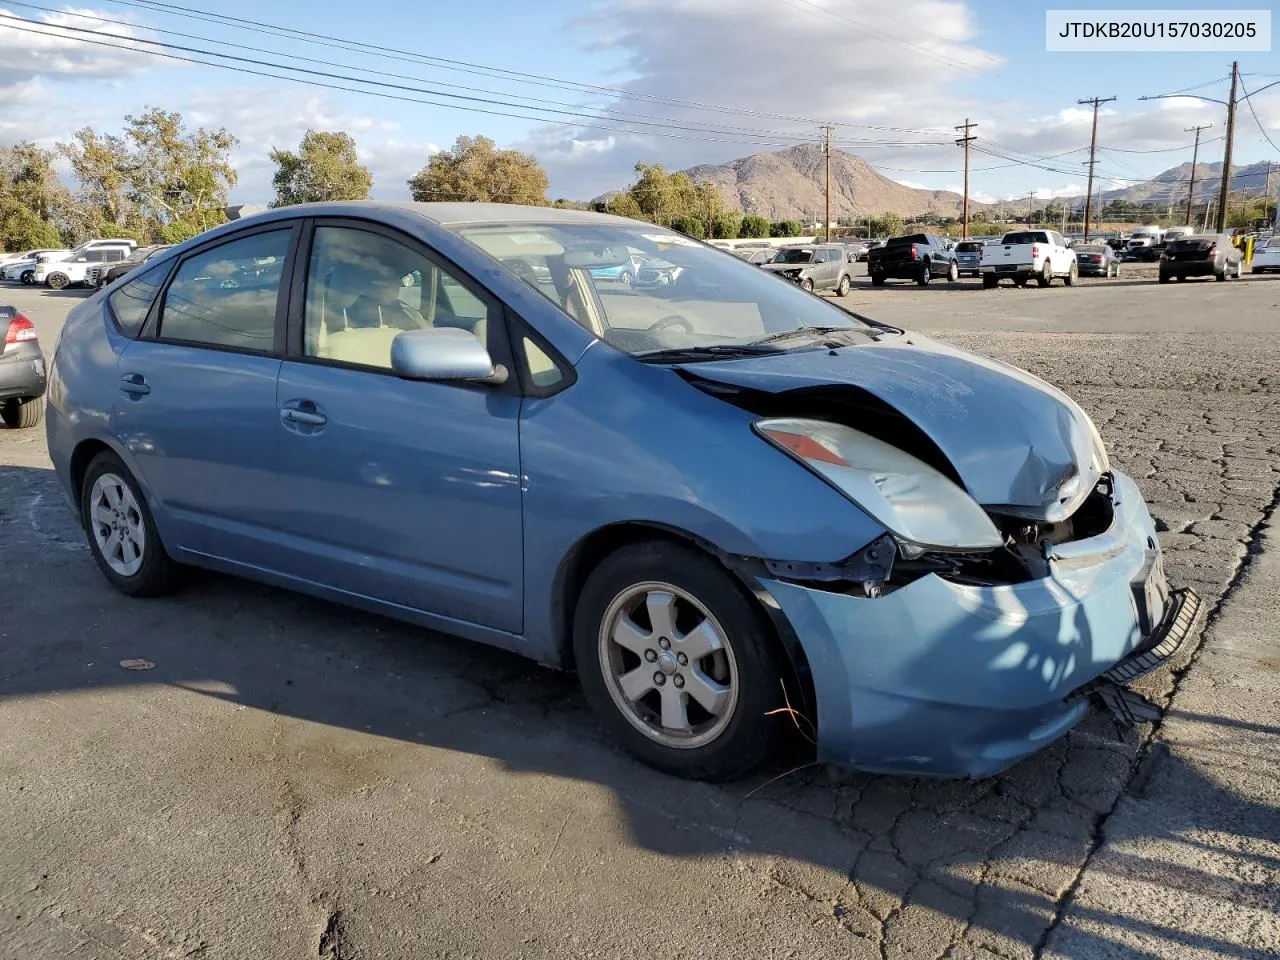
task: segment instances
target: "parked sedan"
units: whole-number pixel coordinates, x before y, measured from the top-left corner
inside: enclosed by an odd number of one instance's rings
[[[1273,236],[1265,241],[1265,245],[1259,245],[1255,248],[1251,265],[1251,272],[1256,274],[1271,271],[1280,271],[1280,236]]]
[[[12,305],[0,305],[0,331],[4,332],[0,344],[0,422],[11,428],[29,428],[39,423],[43,412],[42,398],[46,388],[46,365],[34,325]]]
[[[1090,244],[1074,246],[1079,276],[1119,277],[1120,273],[1120,259],[1112,248],[1105,244]]]
[[[1158,277],[1160,283],[1168,283],[1172,278],[1180,281],[1192,276],[1212,276],[1219,281],[1241,277],[1243,272],[1243,256],[1240,250],[1233,245],[1231,237],[1221,234],[1205,234],[1178,239],[1167,245],[1161,256]]]
[[[1113,467],[1090,417],[1060,390],[1007,365],[854,314],[656,225],[579,211],[509,205],[332,203],[277,209],[206,232],[69,312],[51,374],[46,430],[53,467],[103,576],[124,594],[141,597],[171,589],[178,565],[209,567],[374,611],[574,669],[604,727],[645,762],[685,777],[735,777],[766,759],[792,708],[813,727],[818,760],[915,775],[989,776],[1071,730],[1095,696],[1132,719],[1127,680],[1166,661],[1188,636],[1199,603],[1191,591],[1169,591],[1154,523],[1134,482]],[[630,250],[681,271],[678,299],[594,281],[592,271],[623,263]],[[555,283],[530,285],[506,264],[516,258],[548,265]]]
[[[70,256],[71,250],[65,248],[61,249],[47,248],[28,252],[21,259],[13,258],[0,267],[0,279],[11,281],[18,281],[25,285],[30,285],[34,283],[35,268],[40,257],[50,260],[64,258]]]

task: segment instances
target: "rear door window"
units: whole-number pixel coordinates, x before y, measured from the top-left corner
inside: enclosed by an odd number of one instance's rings
[[[153,302],[168,273],[169,264],[159,264],[117,289],[108,299],[111,311],[121,332],[132,339],[137,337]]]

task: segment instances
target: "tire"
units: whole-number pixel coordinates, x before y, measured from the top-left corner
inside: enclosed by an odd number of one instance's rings
[[[1255,275],[1262,274],[1264,272],[1262,268],[1256,267],[1251,268],[1251,273]]]
[[[1166,284],[1170,282],[1170,275],[1164,273],[1160,273],[1158,277],[1158,282],[1162,284]]]
[[[59,272],[54,272],[47,277],[46,284],[49,289],[60,290],[69,285],[69,276]]]
[[[619,274],[619,281],[626,286],[630,286],[632,282],[632,275],[630,271],[624,270]]]
[[[42,420],[44,404],[40,398],[28,398],[24,399],[12,399],[0,403],[0,420],[8,427],[14,429],[24,429],[36,426]]]
[[[1241,261],[1237,261],[1236,270],[1234,277],[1236,279],[1241,279],[1243,276],[1243,260],[1239,260]]]
[[[881,274],[871,274],[871,282],[873,286],[883,286],[886,281],[886,277]]]
[[[1053,276],[1051,264],[1047,259],[1040,274],[1036,276],[1037,284],[1042,288],[1046,288],[1050,286],[1052,281]]]
[[[850,292],[851,282],[847,274],[841,276],[835,291],[838,297],[844,297]]]
[[[959,273],[957,264],[954,261],[950,264],[947,276],[948,282],[956,283],[959,278]]]
[[[34,285],[34,270],[25,270],[20,275],[20,282],[24,285]]]
[[[922,287],[926,287],[930,284],[932,277],[930,269],[927,263],[923,268],[921,273],[917,279],[917,284]]]
[[[1216,271],[1214,275],[1216,281],[1221,282],[1225,282],[1228,278],[1228,264],[1225,263],[1220,271]]]
[[[983,275],[982,278],[984,289],[993,289],[997,287],[999,280],[996,275],[992,274],[993,275]]]
[[[1074,285],[1078,277],[1078,267],[1076,263],[1073,263],[1069,269],[1068,273],[1063,279],[1064,284],[1069,287]]]
[[[1014,277],[1013,280],[1014,285],[1019,288],[1025,288],[1030,280],[1030,277],[1024,275]]]
[[[803,278],[800,283],[801,289],[807,292],[813,292],[814,288],[814,281],[810,278]]]
[[[178,567],[165,552],[143,493],[123,462],[112,452],[102,452],[91,461],[81,484],[80,513],[91,553],[105,577],[121,592],[132,597],[158,596],[170,592],[176,583]],[[120,545],[119,557],[106,555],[112,535]],[[137,544],[136,554],[131,554],[125,541]]]
[[[583,689],[602,726],[630,753],[650,766],[677,776],[709,780],[733,779],[750,771],[767,757],[780,725],[765,714],[781,702],[780,670],[772,635],[750,595],[714,560],[692,548],[659,540],[625,547],[606,558],[590,575],[577,602],[573,627],[574,652]],[[721,644],[717,652],[680,664],[682,642],[698,633],[706,627],[708,639]],[[675,610],[670,622],[681,637],[665,638],[647,611]],[[701,690],[721,698],[721,712],[707,711],[693,693],[694,677],[701,677]],[[672,718],[689,726],[687,733],[662,724],[662,706],[672,707],[670,697],[676,702]],[[621,677],[634,676],[633,692],[625,692]],[[626,636],[626,646],[613,638]]]

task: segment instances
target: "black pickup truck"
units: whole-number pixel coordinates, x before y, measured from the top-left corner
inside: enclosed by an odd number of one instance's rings
[[[928,285],[933,278],[941,277],[954,282],[958,277],[958,266],[954,252],[943,239],[928,234],[914,234],[890,239],[882,246],[869,251],[868,272],[874,286],[881,286],[888,278],[911,280],[922,286]]]

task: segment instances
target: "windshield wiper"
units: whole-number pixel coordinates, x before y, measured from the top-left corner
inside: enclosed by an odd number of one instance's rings
[[[843,325],[841,326],[803,326],[777,332],[751,342],[751,345],[767,345],[790,339],[808,336],[813,337],[821,337],[836,333],[857,333],[861,334],[872,332],[852,326]]]
[[[780,348],[759,343],[744,343],[742,344],[721,344],[667,348],[642,352],[633,355],[635,359],[650,363],[698,361],[780,353],[785,352]]]

